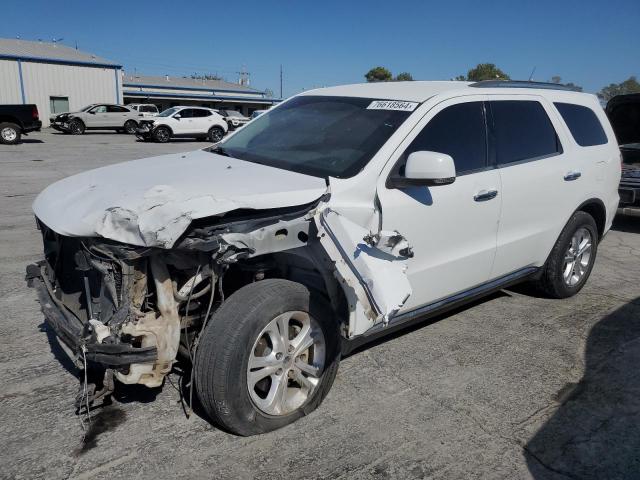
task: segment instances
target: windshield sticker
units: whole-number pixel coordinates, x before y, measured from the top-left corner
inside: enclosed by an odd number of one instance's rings
[[[385,110],[408,111],[414,111],[419,104],[418,102],[399,101],[391,100],[375,100],[366,108],[373,110]]]

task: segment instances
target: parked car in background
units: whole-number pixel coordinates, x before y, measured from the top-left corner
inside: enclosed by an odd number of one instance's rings
[[[636,216],[640,216],[640,94],[618,95],[609,101],[606,107],[606,111],[617,138],[622,156],[622,174],[619,191],[620,201],[618,213]]]
[[[131,134],[135,133],[138,125],[139,115],[137,111],[122,105],[108,104],[91,104],[76,112],[66,112],[51,117],[50,120],[51,127],[59,131],[76,135],[82,134],[87,130],[111,130],[122,131]]]
[[[156,105],[152,104],[128,104],[127,107],[133,110],[138,112],[143,117],[153,116],[158,115],[159,111]]]
[[[251,120],[256,118],[263,114],[264,113],[268,111],[266,110],[254,110],[250,116],[250,118]]]
[[[141,140],[152,140],[163,143],[168,141],[172,138],[205,138],[214,143],[220,142],[228,130],[228,126],[224,118],[213,109],[202,107],[178,106],[168,109],[151,118],[141,119],[136,134]]]
[[[11,105],[0,105],[0,143],[5,144],[15,144],[21,142],[21,136],[33,131],[40,131],[42,124],[39,118],[39,113],[36,104],[13,104]]]
[[[226,121],[230,130],[234,130],[243,126],[251,120],[239,112],[234,110],[220,109],[219,108],[218,112]]]

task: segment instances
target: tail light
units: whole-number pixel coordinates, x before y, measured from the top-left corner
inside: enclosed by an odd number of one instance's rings
[[[36,105],[34,105],[32,109],[32,116],[33,120],[39,120],[39,114],[38,109]]]

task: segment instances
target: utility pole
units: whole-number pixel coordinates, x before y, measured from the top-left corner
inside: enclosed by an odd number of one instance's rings
[[[280,99],[284,98],[283,97],[283,68],[281,63],[280,68]]]
[[[249,86],[250,83],[249,80],[250,73],[246,71],[246,67],[243,65],[240,72],[236,72],[239,76],[239,78],[238,83],[243,86]]]

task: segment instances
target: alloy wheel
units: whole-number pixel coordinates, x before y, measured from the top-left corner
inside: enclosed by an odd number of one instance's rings
[[[574,234],[571,239],[570,245],[565,254],[563,268],[563,278],[566,285],[572,287],[578,284],[584,277],[588,269],[590,263],[591,257],[592,244],[593,240],[590,232],[587,228],[581,227]]]
[[[5,127],[0,131],[0,135],[4,141],[8,142],[12,142],[16,140],[17,136],[17,131],[13,128],[9,127]]]
[[[319,323],[304,311],[290,311],[279,315],[268,323],[259,334],[251,350],[247,368],[247,385],[251,399],[257,408],[267,414],[277,416],[286,415],[301,407],[312,394],[318,385],[325,365],[326,353],[326,344],[324,335]]]

